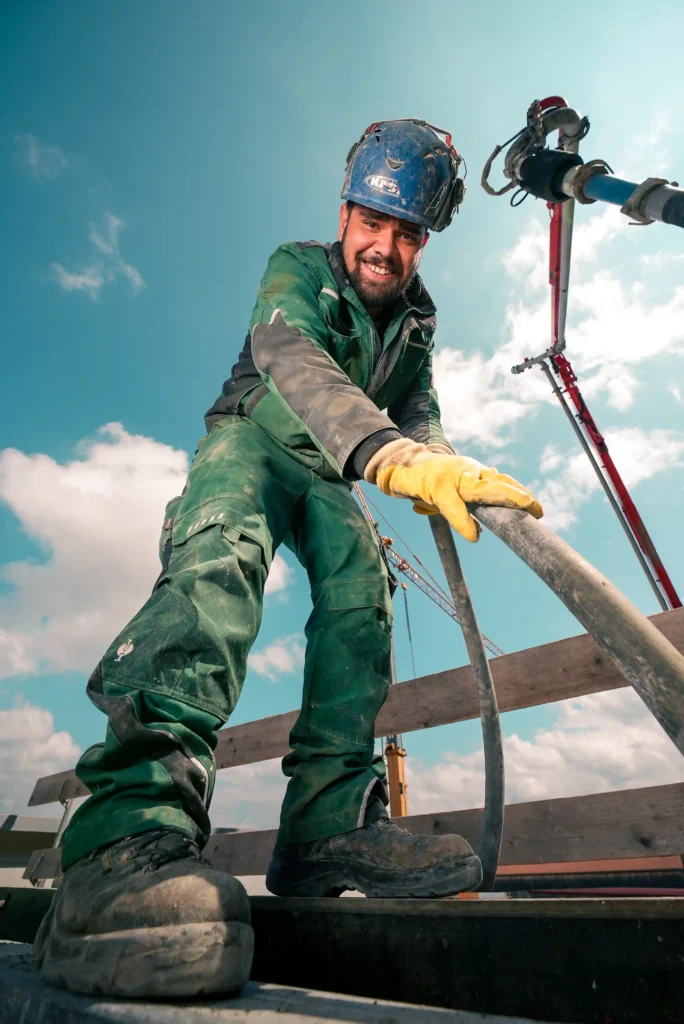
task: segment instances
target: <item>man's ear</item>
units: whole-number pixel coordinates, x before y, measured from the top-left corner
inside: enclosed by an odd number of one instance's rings
[[[346,203],[343,203],[340,210],[340,215],[338,237],[338,241],[341,241],[350,216],[350,210]]]
[[[428,241],[430,237],[430,235],[428,231],[426,231],[426,233],[422,243],[422,249],[426,246]]]

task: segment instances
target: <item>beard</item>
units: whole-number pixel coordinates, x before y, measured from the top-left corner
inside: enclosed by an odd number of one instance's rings
[[[413,267],[408,279],[397,274],[393,274],[390,280],[385,282],[379,276],[377,284],[369,285],[362,275],[361,267],[362,261],[372,265],[386,267],[396,272],[397,268],[393,261],[370,258],[364,258],[363,254],[355,254],[352,258],[352,266],[344,252],[344,245],[346,234],[346,228],[341,241],[344,265],[347,276],[355,291],[364,306],[380,310],[385,310],[393,305],[399,297],[412,283],[417,273],[417,266]]]

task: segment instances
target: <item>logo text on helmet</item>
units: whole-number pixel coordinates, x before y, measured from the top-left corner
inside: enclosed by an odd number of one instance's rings
[[[373,189],[387,194],[396,196],[400,195],[400,189],[398,183],[393,179],[380,175],[368,175],[365,179],[366,184]]]

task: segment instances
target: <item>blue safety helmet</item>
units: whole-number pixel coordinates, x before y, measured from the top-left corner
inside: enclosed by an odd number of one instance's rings
[[[359,141],[352,146],[347,157],[346,172],[341,198],[346,201],[352,201],[439,232],[449,225],[465,195],[465,184],[458,172],[462,160],[452,144],[450,134],[419,119],[403,119],[373,123],[367,128]]]

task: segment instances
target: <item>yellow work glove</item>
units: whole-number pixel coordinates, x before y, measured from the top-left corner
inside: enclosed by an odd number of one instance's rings
[[[428,446],[403,438],[387,444],[377,451],[366,466],[364,477],[390,496],[408,498],[414,502],[414,510],[422,514],[442,514],[456,531],[470,542],[478,541],[480,526],[467,510],[467,504],[496,505],[524,510],[537,518],[542,518],[542,508],[530,492],[514,479],[467,457],[447,453],[448,449],[441,445]]]

